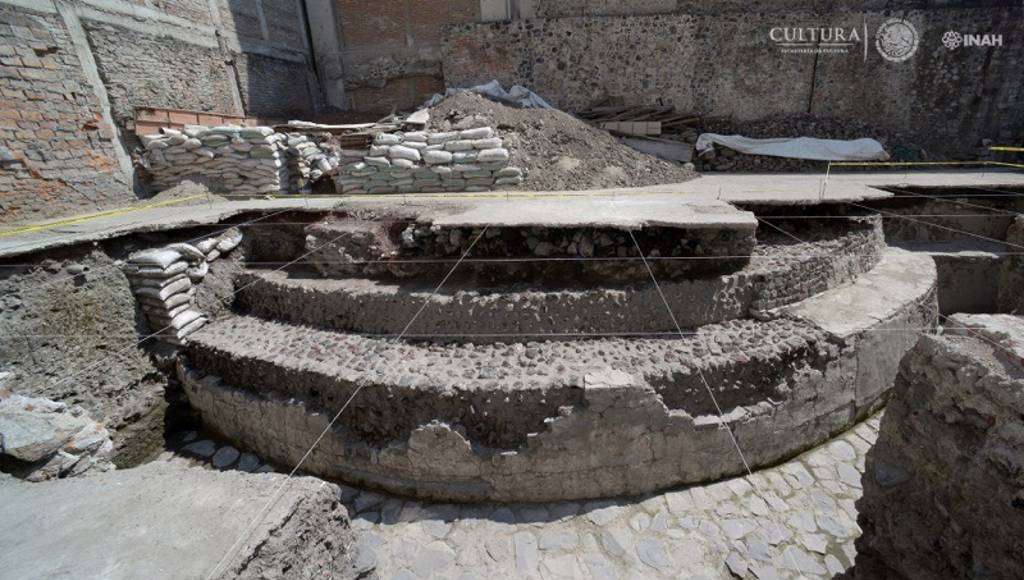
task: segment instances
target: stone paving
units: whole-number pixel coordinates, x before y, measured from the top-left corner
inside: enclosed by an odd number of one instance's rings
[[[628,578],[829,578],[849,568],[855,559],[854,541],[859,534],[854,503],[860,496],[865,454],[877,438],[878,415],[831,441],[784,464],[740,478],[627,500],[507,505],[442,505],[425,503],[352,490],[349,503],[355,528],[363,531],[359,557],[368,568],[375,561],[378,575],[385,579],[446,578],[586,578],[605,579]]]
[[[831,578],[851,567],[855,558],[854,541],[860,533],[854,503],[860,497],[865,455],[876,439],[881,412],[829,442],[776,467],[757,471],[751,476],[629,499],[539,504],[432,504],[341,486],[357,536],[357,567],[385,580],[523,578],[549,579],[572,578],[616,579],[624,578],[743,579]],[[190,434],[181,451],[222,470],[269,471],[256,457]]]

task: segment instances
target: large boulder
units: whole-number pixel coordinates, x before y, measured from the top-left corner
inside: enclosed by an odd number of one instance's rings
[[[78,475],[91,470],[106,470],[114,468],[108,461],[113,451],[113,444],[106,428],[89,417],[82,408],[45,399],[0,392],[0,469],[23,479],[35,481]]]

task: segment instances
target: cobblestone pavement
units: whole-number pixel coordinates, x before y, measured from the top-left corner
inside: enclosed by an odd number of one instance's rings
[[[861,479],[866,453],[877,437],[880,413],[829,442],[782,465],[739,478],[631,499],[539,504],[430,504],[342,486],[343,496],[360,539],[356,547],[359,568],[387,580],[532,578],[541,579],[579,578],[610,579],[633,578],[742,579],[830,578],[852,566],[855,556],[854,541],[859,534],[854,503],[861,495]],[[182,451],[216,468],[261,471],[271,469],[250,455],[207,439],[187,441]]]
[[[365,532],[360,541],[360,558],[369,566],[375,561],[381,579],[446,578],[584,578],[607,579],[630,578],[830,578],[851,566],[855,556],[853,542],[859,534],[854,503],[860,496],[865,454],[877,437],[878,415],[827,443],[784,464],[744,477],[630,500],[508,505],[443,505],[404,500],[367,492],[354,492],[349,504],[353,512],[353,526]]]

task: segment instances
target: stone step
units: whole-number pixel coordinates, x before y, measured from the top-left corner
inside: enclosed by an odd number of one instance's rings
[[[929,257],[890,248],[877,266],[854,282],[770,314],[778,317],[767,321],[739,320],[703,326],[691,335],[669,339],[605,338],[592,340],[478,344],[413,343],[352,335],[237,315],[213,323],[194,334],[179,373],[192,405],[201,412],[206,425],[279,465],[295,465],[351,397],[349,405],[303,466],[306,471],[403,494],[449,501],[548,501],[634,494],[741,473],[746,469],[727,431],[721,428],[717,407],[721,408],[751,467],[770,465],[820,442],[877,408],[896,374],[901,355],[935,323],[935,265]]]
[[[473,277],[452,276],[438,294],[433,293],[437,281],[394,282],[361,278],[324,278],[306,271],[249,270],[238,277],[238,305],[247,312],[263,318],[370,335],[396,336],[407,330],[405,337],[446,341],[491,342],[521,342],[548,338],[565,340],[606,335],[643,336],[676,330],[656,287],[649,282],[625,286],[572,288],[546,288],[541,284],[516,284],[481,288]],[[733,319],[762,316],[766,310],[795,302],[852,281],[878,263],[885,248],[878,219],[810,231],[801,243],[777,233],[765,232],[748,265],[736,273],[690,280],[663,280],[658,283],[680,326],[687,328]]]

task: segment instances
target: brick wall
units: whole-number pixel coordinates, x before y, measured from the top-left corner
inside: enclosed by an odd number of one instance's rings
[[[135,32],[119,26],[87,20],[83,21],[95,59],[108,93],[115,121],[120,125],[124,120],[133,118],[135,108],[146,106],[220,112],[233,112],[230,71],[218,49],[198,46],[167,36],[157,36]]]
[[[79,60],[58,16],[14,9],[0,4],[0,144],[6,151],[0,164],[0,222],[36,220],[71,211],[87,211],[123,202],[134,198],[126,178],[120,171],[114,149],[114,131],[102,123],[99,103],[82,71]]]
[[[297,118],[308,117],[315,106],[314,101],[316,95],[311,95],[308,80],[308,73],[305,68],[294,63],[252,54],[243,54],[235,55],[237,64],[240,90],[245,110],[249,116],[280,118]]]
[[[712,3],[705,0],[512,0],[519,3],[525,16],[540,18],[558,18],[587,16],[665,14],[678,12],[693,14],[717,14],[728,11],[756,12],[760,13],[802,11],[838,14],[854,12],[906,9],[996,6],[1020,6],[1018,0],[716,0]]]
[[[62,1],[40,0],[32,10],[0,0],[0,175],[0,223],[22,222],[124,205],[150,194],[129,173],[127,155],[137,144],[133,132],[124,130],[126,121],[134,118],[136,107],[160,107],[265,117],[311,117],[323,102],[313,72],[301,10],[297,0],[216,0],[217,11],[211,15],[209,0],[137,0],[107,3]]]
[[[446,28],[451,25],[479,21],[480,0],[451,0],[443,3],[430,0],[380,0],[370,3],[359,0],[337,0],[337,12],[341,30],[345,73],[344,77],[350,108],[358,110],[382,112],[413,107],[445,87],[441,62],[441,46]]]

